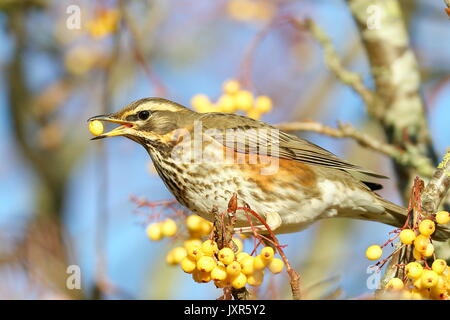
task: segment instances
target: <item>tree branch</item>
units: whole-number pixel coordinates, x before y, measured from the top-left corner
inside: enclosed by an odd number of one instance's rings
[[[406,166],[415,168],[421,175],[429,177],[433,174],[434,168],[430,160],[416,151],[412,146],[407,151],[388,143],[384,143],[371,136],[364,133],[360,132],[350,124],[343,124],[338,121],[338,128],[330,127],[314,121],[305,121],[300,122],[281,123],[275,126],[284,131],[305,131],[314,132],[337,138],[350,138],[354,140],[361,146],[371,149],[388,156],[395,160],[398,163]]]
[[[422,197],[422,209],[424,214],[429,215],[435,213],[438,209],[439,205],[445,197],[450,187],[450,148],[449,148],[442,161],[438,166],[434,173],[432,177],[425,188]]]
[[[450,147],[444,156],[442,161],[437,167],[432,177],[429,181],[425,188],[423,188],[423,181],[417,177],[413,188],[417,190],[411,193],[410,205],[411,213],[413,218],[410,222],[411,227],[417,224],[417,214],[428,216],[434,215],[438,210],[439,205],[446,196],[450,187]],[[385,290],[384,289],[389,280],[397,276],[403,270],[399,270],[398,265],[399,263],[406,264],[415,260],[412,253],[412,248],[409,246],[404,246],[402,249],[395,253],[391,259],[381,280],[381,289],[377,290],[377,295],[383,295]],[[416,206],[419,201],[420,213],[416,210],[414,210],[414,206]],[[401,242],[397,242],[395,246],[396,250],[402,246]]]
[[[420,93],[421,78],[417,61],[409,42],[409,38],[398,0],[347,0],[349,8],[357,24],[362,43],[366,50],[372,74],[375,84],[375,93],[381,102],[376,106],[381,117],[377,118],[385,131],[388,142],[405,150],[412,146],[417,154],[430,158],[434,164],[437,160],[437,156],[433,148],[428,127],[424,103]],[[399,187],[403,194],[406,200],[410,186],[417,173],[409,167],[405,167],[400,163],[396,163],[396,172],[398,176]]]

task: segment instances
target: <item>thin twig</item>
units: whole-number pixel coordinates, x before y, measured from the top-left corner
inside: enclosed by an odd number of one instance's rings
[[[379,119],[381,115],[376,111],[383,109],[377,107],[379,100],[374,92],[369,89],[364,83],[360,74],[355,72],[350,71],[345,68],[330,39],[326,33],[311,19],[305,19],[301,21],[295,18],[290,18],[291,24],[302,30],[308,31],[315,40],[320,44],[324,51],[324,56],[325,62],[328,67],[337,77],[341,82],[349,86],[357,93],[358,93],[365,103],[369,112],[373,116]]]
[[[281,130],[286,131],[305,131],[314,132],[337,138],[350,138],[354,140],[362,146],[379,152],[392,158],[398,163],[404,166],[412,167],[416,169],[420,175],[429,177],[434,173],[434,168],[431,163],[430,159],[420,154],[412,147],[407,150],[403,150],[393,145],[382,142],[367,134],[359,131],[350,124],[343,124],[338,122],[338,128],[334,128],[314,121],[298,121],[300,122],[279,123],[281,124],[274,125]]]
[[[302,296],[300,288],[300,276],[290,264],[283,250],[283,246],[279,244],[278,240],[270,227],[264,219],[260,215],[250,208],[248,204],[246,204],[242,207],[238,207],[237,210],[242,210],[245,212],[249,213],[263,224],[272,239],[277,250],[285,264],[287,272],[290,278],[291,291],[292,291],[294,301],[295,300],[300,300]]]
[[[247,88],[252,87],[252,64],[255,54],[256,50],[258,46],[264,39],[273,27],[275,22],[275,17],[265,25],[264,28],[259,31],[252,40],[248,46],[245,51],[244,56],[240,64],[240,72],[239,77],[243,86]]]
[[[168,90],[157,74],[156,74],[151,66],[147,61],[145,57],[144,51],[141,44],[141,35],[133,19],[129,14],[126,8],[122,8],[122,12],[124,24],[130,32],[133,52],[137,61],[143,69],[149,81],[154,88],[156,96],[163,96],[167,95]]]

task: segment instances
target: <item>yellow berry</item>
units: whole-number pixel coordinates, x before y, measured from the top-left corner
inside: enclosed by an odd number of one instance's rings
[[[240,261],[238,261],[240,264],[242,269],[242,273],[246,274],[244,275],[249,275],[253,273],[254,271],[254,257],[248,255],[248,256],[244,258]]]
[[[220,266],[226,267],[224,263],[220,261],[216,261],[217,265]]]
[[[444,274],[448,276],[448,279],[450,285],[450,268],[448,265],[444,271]]]
[[[236,110],[235,107],[235,103],[233,97],[232,98],[229,94],[225,94],[220,96],[217,102],[218,111],[223,112],[233,112]]]
[[[227,273],[229,276],[234,277],[238,275],[241,271],[241,265],[236,261],[234,261],[231,263],[226,267]]]
[[[421,294],[421,299],[430,299],[430,292],[429,288],[421,288],[423,289],[419,290],[420,296]]]
[[[445,275],[441,274],[442,275],[438,275],[438,282],[437,286],[445,289],[450,291],[450,283],[448,281],[447,277]]]
[[[434,248],[433,244],[429,243],[431,244],[428,244],[426,250],[422,253],[424,257],[430,257],[432,256],[434,252]]]
[[[216,253],[218,252],[218,247],[216,242],[212,240],[206,240],[206,241],[202,243],[201,249],[203,254],[208,256],[212,256]]]
[[[228,285],[226,281],[224,280],[214,280],[213,278],[215,286],[218,288],[224,288]]]
[[[261,112],[255,109],[251,109],[247,111],[247,117],[257,120],[259,120],[261,117]]]
[[[196,215],[191,215],[186,218],[186,225],[189,231],[193,232],[197,232],[200,231],[201,227],[201,223],[203,219],[200,216]]]
[[[399,236],[400,240],[403,244],[409,245],[413,243],[416,237],[415,233],[413,230],[409,229],[405,229],[401,231]]]
[[[210,256],[201,256],[197,261],[197,269],[204,272],[211,272],[216,265],[216,263],[214,259]]]
[[[369,247],[368,247],[366,251],[366,257],[370,260],[378,260],[382,255],[382,248],[378,245],[373,245]]]
[[[196,260],[190,257],[186,257],[184,258],[183,258],[180,264],[183,271],[187,273],[192,273],[196,268]]]
[[[152,223],[154,224],[150,224],[146,229],[146,232],[148,236],[151,240],[156,241],[160,240],[162,237],[161,224],[159,223]]]
[[[227,274],[226,267],[218,265],[217,265],[212,269],[211,274],[211,279],[213,279],[215,281],[223,281],[227,278]]]
[[[228,94],[230,95],[234,94],[238,92],[240,88],[240,85],[238,81],[234,80],[227,80],[223,85],[223,91]]]
[[[245,258],[249,256],[251,256],[246,252],[242,252],[244,251],[237,253],[236,257],[236,261],[240,262]]]
[[[396,290],[394,291],[401,290],[404,288],[404,284],[402,280],[398,278],[393,278],[391,279],[390,279],[386,286],[386,289],[391,290]]]
[[[105,37],[109,34],[116,31],[120,20],[120,12],[117,10],[107,9],[109,10],[104,10],[98,14],[91,20],[86,22],[86,28],[90,35],[94,38],[101,38]]]
[[[192,246],[194,246],[201,247],[202,243],[200,239],[195,239],[195,238],[193,239],[189,239],[185,241],[184,242],[184,247],[187,249]]]
[[[280,273],[283,269],[284,267],[284,263],[281,259],[277,258],[275,258],[271,260],[268,265],[269,270],[274,274]]]
[[[264,272],[263,270],[259,270],[247,276],[247,281],[249,285],[254,286],[259,286],[262,284],[264,277]]]
[[[192,277],[195,282],[200,283],[201,283],[200,276],[200,272],[199,270],[195,268],[192,272]]]
[[[447,264],[445,260],[441,259],[437,259],[433,262],[432,266],[432,270],[436,272],[436,273],[440,275],[441,274],[446,270],[447,266]]]
[[[266,246],[261,251],[260,256],[265,260],[270,260],[272,259],[274,255],[274,251],[272,247]]]
[[[237,247],[237,251],[234,253],[239,253],[243,250],[244,246],[242,240],[238,239],[240,238],[233,237],[232,239],[234,243]]]
[[[242,273],[240,273],[232,279],[231,283],[232,287],[236,289],[240,289],[244,287],[247,282],[247,276]]]
[[[200,271],[199,274],[200,281],[203,283],[207,283],[207,282],[211,281],[211,276],[210,272],[204,272]]]
[[[267,265],[269,261],[264,259],[259,255],[254,258],[254,269],[256,270],[260,270],[264,269]]]
[[[177,264],[174,259],[174,256],[172,251],[170,251],[166,256],[166,263],[170,265],[175,265]]]
[[[444,288],[440,288],[436,286],[431,288],[430,295],[431,299],[436,300],[448,300],[447,290]]]
[[[253,94],[250,92],[246,90],[241,90],[237,92],[236,92],[234,96],[234,102],[238,110],[247,111],[251,109],[253,104]]]
[[[199,112],[208,112],[212,105],[210,100],[209,97],[203,94],[197,94],[192,97],[191,102],[192,107],[198,111]]]
[[[423,289],[422,285],[422,281],[420,277],[417,279],[415,279],[413,283],[414,287],[420,290]]]
[[[104,127],[102,122],[98,120],[92,120],[94,121],[90,121],[88,125],[89,130],[92,135],[97,136],[101,135],[104,131]]]
[[[199,260],[203,255],[202,251],[200,246],[195,246],[193,245],[187,248],[187,256],[188,256],[195,260]]]
[[[202,220],[200,224],[200,233],[203,235],[209,235],[211,232],[213,228],[213,224],[210,222],[202,218]]]
[[[423,260],[423,256],[421,252],[417,251],[414,247],[413,252],[413,256],[415,260]]]
[[[173,249],[170,252],[172,256],[173,262],[173,264],[177,264],[179,263],[187,256],[187,252],[185,248],[183,247],[177,247]]]
[[[211,276],[210,272],[204,272],[197,269],[195,270],[192,273],[194,281],[198,282],[199,283],[206,283],[210,281],[211,280]]]
[[[255,109],[260,112],[262,113],[266,113],[270,111],[272,108],[272,103],[271,99],[267,96],[258,96],[255,101]]]
[[[424,253],[427,248],[428,244],[430,244],[430,238],[422,234],[419,234],[414,241],[414,245],[415,249],[421,253]]]
[[[434,286],[438,283],[438,274],[435,272],[431,270],[424,270],[422,273],[421,278],[422,286],[425,288],[430,288]]]
[[[224,248],[219,251],[218,256],[219,260],[226,265],[230,264],[234,261],[235,255],[233,251],[229,248]]]
[[[412,279],[417,279],[421,276],[423,272],[423,268],[422,265],[416,262],[411,262],[406,265],[405,270],[408,277]]]
[[[436,222],[439,224],[447,224],[450,220],[450,213],[446,211],[438,211],[440,212],[436,213]]]
[[[434,233],[435,229],[435,224],[432,220],[426,219],[422,221],[421,221],[419,225],[419,231],[422,235],[427,236],[429,236]]]
[[[411,299],[414,300],[422,300],[422,298],[423,300],[422,291],[418,289],[414,289],[412,290],[411,291]]]
[[[400,299],[403,300],[412,300],[412,296],[411,291],[407,290],[403,290],[401,293],[401,295]]]
[[[177,230],[177,226],[174,220],[170,219],[166,219],[168,220],[163,221],[161,225],[161,231],[163,236],[167,237],[171,237],[175,234]]]
[[[447,286],[445,277],[441,276],[438,276],[438,280],[436,285],[435,286],[431,288],[431,296],[435,299],[444,299],[447,291]]]

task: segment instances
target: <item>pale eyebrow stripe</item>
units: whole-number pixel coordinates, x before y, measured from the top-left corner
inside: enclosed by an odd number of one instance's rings
[[[137,114],[140,111],[144,110],[155,111],[159,111],[176,112],[180,110],[180,108],[176,106],[174,106],[167,104],[168,105],[157,104],[153,102],[146,102],[148,103],[143,103],[136,107],[132,109],[126,110],[123,114],[122,112],[121,116],[124,120],[128,116]]]
[[[159,111],[167,111],[176,112],[180,110],[180,108],[173,106],[169,104],[164,105],[160,104],[156,104],[152,102],[148,102],[141,105],[134,109],[133,112],[137,112],[142,110]]]

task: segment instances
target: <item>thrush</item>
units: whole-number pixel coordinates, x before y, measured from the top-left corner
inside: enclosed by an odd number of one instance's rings
[[[342,217],[375,221],[398,227],[405,225],[407,210],[383,198],[374,192],[382,187],[377,180],[385,177],[339,158],[332,153],[306,140],[279,130],[269,124],[243,116],[229,113],[198,113],[172,101],[160,98],[145,98],[132,103],[116,113],[92,117],[88,121],[99,120],[121,125],[92,139],[121,136],[131,139],[144,147],[152,159],[157,172],[169,190],[181,204],[193,212],[211,221],[215,218],[213,208],[225,210],[231,197],[236,194],[240,205],[246,204],[265,219],[268,226],[276,233],[289,233],[302,230],[318,220],[327,218]],[[247,214],[236,212],[236,227],[238,232],[249,232],[251,227]],[[435,239],[446,240],[450,235],[450,230],[440,226],[434,235]]]

